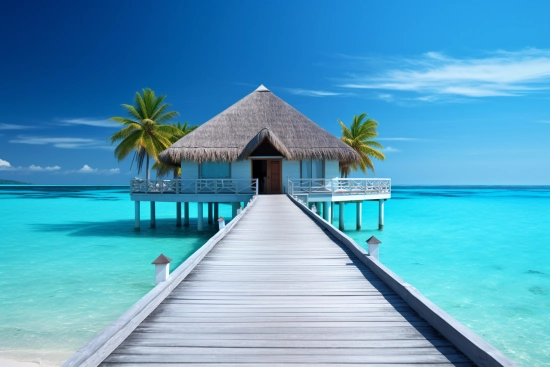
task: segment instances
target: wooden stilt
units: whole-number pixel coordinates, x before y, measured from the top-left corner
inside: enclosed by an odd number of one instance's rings
[[[331,216],[331,202],[324,202],[323,205],[323,217],[326,221],[330,222]]]
[[[184,205],[184,225],[185,227],[189,227],[189,202],[185,202]]]
[[[213,204],[214,203],[210,202],[208,204],[208,224],[212,224],[213,222]]]
[[[204,203],[201,202],[197,203],[197,229],[198,231],[202,231],[203,229],[203,204]]]
[[[384,225],[384,203],[385,199],[380,199],[379,202],[379,228],[380,230],[383,229]]]
[[[138,231],[140,230],[140,201],[135,201],[135,230]]]
[[[156,211],[155,204],[157,204],[153,201],[151,201],[150,204],[150,224],[151,228],[155,228],[156,226]]]
[[[356,204],[356,228],[357,230],[361,230],[362,228],[362,201],[358,201]]]
[[[181,227],[182,222],[181,219],[181,213],[182,215],[181,208],[181,202],[177,202],[176,205],[176,225],[177,227]]]
[[[342,231],[344,231],[345,215],[345,203],[343,202],[339,202],[339,229]]]
[[[237,215],[237,209],[239,208],[240,204],[241,203],[235,202],[233,203],[232,204],[232,218],[235,218]]]

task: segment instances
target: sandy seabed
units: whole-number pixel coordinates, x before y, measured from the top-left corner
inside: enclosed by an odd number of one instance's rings
[[[37,351],[26,351],[22,350],[12,351],[0,350],[0,367],[58,367],[69,357],[75,352],[68,351],[45,351],[41,350]]]
[[[37,367],[42,366],[38,363],[30,362],[23,362],[6,359],[0,358],[0,367]]]

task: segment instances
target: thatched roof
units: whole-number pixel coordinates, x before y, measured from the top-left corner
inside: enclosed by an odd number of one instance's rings
[[[333,135],[323,129],[301,113],[278,97],[262,85],[256,90],[179,140],[166,150],[161,153],[159,157],[163,163],[179,165],[182,160],[199,162],[210,161],[233,161],[245,159],[265,140],[269,141],[287,160],[318,159],[335,160],[343,162],[356,162],[360,158],[355,151]]]

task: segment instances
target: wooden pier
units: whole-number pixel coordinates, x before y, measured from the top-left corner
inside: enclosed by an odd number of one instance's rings
[[[94,350],[105,349],[96,339],[88,349],[84,348],[66,362],[64,366],[100,365],[105,367],[218,366],[230,367],[243,366],[382,366],[386,367],[409,366],[516,366],[511,361],[422,297],[415,289],[404,289],[412,296],[404,296],[397,286],[408,287],[389,271],[387,280],[378,269],[386,269],[375,260],[376,270],[366,265],[363,249],[350,248],[343,236],[322,223],[305,209],[284,195],[260,196],[232,228],[206,253],[196,258],[185,279],[177,284],[142,322],[117,344],[106,358],[94,356]],[[103,337],[103,343],[113,343],[114,337]],[[449,328],[452,342],[442,335]],[[419,299],[423,305],[412,308]]]

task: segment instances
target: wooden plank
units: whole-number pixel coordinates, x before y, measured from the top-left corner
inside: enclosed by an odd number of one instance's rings
[[[448,346],[443,346],[436,348],[432,346],[409,348],[401,346],[392,348],[367,347],[355,348],[280,348],[272,347],[268,348],[262,347],[244,347],[240,348],[230,347],[223,348],[219,347],[198,347],[176,346],[155,346],[133,345],[126,344],[117,349],[113,354],[144,355],[153,355],[157,354],[168,355],[204,355],[245,356],[286,355],[301,356],[305,355],[328,356],[344,355],[349,356],[364,356],[371,355],[384,356],[391,355],[395,356],[400,355],[411,355],[458,354],[456,348]]]
[[[254,363],[258,361],[268,361],[272,363],[359,363],[367,364],[370,363],[400,363],[415,364],[422,363],[471,362],[462,354],[449,354],[403,355],[379,354],[355,355],[319,355],[314,353],[307,355],[275,355],[271,354],[259,355],[212,355],[204,353],[200,355],[192,354],[143,354],[138,355],[132,354],[117,354],[115,353],[106,358],[105,362],[140,363],[156,362],[173,363]]]
[[[400,347],[407,348],[452,347],[451,343],[445,340],[437,340],[431,341],[424,339],[410,340],[402,339],[380,340],[362,340],[358,341],[340,340],[276,340],[270,339],[266,340],[250,339],[245,340],[241,339],[217,339],[211,335],[206,339],[179,339],[169,338],[158,336],[153,338],[150,333],[145,335],[141,334],[139,337],[132,335],[126,340],[125,345],[179,347],[208,347],[245,348],[349,348],[395,348],[397,342]]]
[[[284,196],[259,197],[247,213],[194,269],[103,363],[103,367],[165,367],[174,365],[207,367],[217,365],[228,367],[245,366],[274,367],[281,366],[352,367],[361,365],[392,367],[416,366],[445,367],[453,366],[471,367],[471,362],[416,312],[349,249],[342,245],[335,236],[324,231]],[[277,221],[272,220],[273,208],[277,208]]]
[[[365,363],[328,363],[317,363],[313,364],[305,363],[277,363],[267,362],[263,363],[259,361],[255,361],[247,364],[239,363],[185,363],[185,367],[244,367],[301,367],[307,366],[324,367],[365,367]],[[129,363],[131,362],[121,363],[119,362],[113,363],[106,362],[101,365],[107,367],[114,367],[118,366],[131,367],[167,367],[167,364],[161,362],[151,363]],[[418,363],[414,364],[414,367],[473,367],[473,364],[468,362],[464,363],[461,362],[447,363]],[[369,363],[367,367],[411,367],[411,365],[407,363]]]

